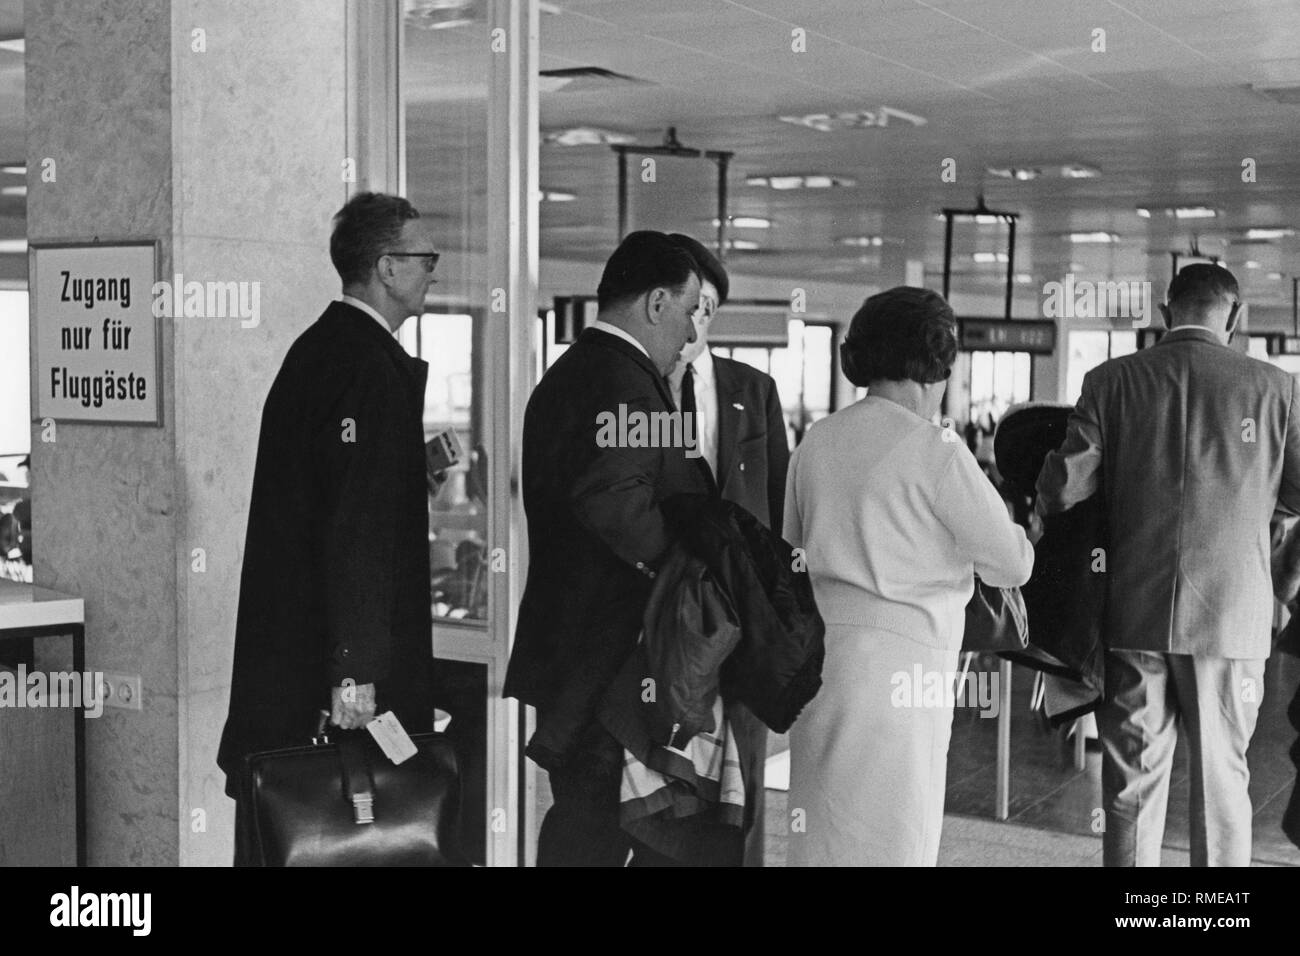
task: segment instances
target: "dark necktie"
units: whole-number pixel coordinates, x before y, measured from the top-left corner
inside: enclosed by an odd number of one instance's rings
[[[681,383],[681,394],[680,411],[684,413],[691,413],[692,420],[697,412],[693,381],[693,369],[691,364],[687,364],[684,370]]]

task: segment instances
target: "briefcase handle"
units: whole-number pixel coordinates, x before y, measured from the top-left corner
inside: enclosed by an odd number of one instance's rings
[[[336,736],[341,767],[343,796],[353,809],[355,825],[374,824],[374,797],[375,785],[365,747],[364,730],[344,731]]]
[[[340,729],[337,738],[337,747],[340,759],[343,797],[353,808],[354,822],[358,825],[374,823],[374,780],[365,750],[364,736],[361,730],[345,731]],[[314,746],[326,746],[332,742],[327,725],[331,713],[323,710],[319,712],[317,731],[311,739]]]

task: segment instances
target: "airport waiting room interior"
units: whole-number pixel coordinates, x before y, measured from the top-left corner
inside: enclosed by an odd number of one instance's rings
[[[78,832],[72,777],[77,744],[62,718],[9,720],[10,758],[38,767],[31,789],[0,786],[0,801],[54,792],[50,824],[0,841],[0,865],[75,862],[79,848],[91,865],[228,865],[235,817],[214,762],[229,690],[238,584],[261,402],[295,333],[275,330],[278,309],[301,327],[336,295],[325,252],[329,219],[306,221],[290,191],[268,244],[245,233],[275,179],[316,175],[290,137],[384,154],[371,179],[407,196],[430,222],[442,257],[423,313],[396,332],[403,349],[430,364],[423,413],[425,437],[452,432],[464,453],[429,499],[432,630],[441,726],[463,747],[463,846],[480,865],[530,865],[551,795],[546,774],[522,756],[533,715],[501,694],[525,567],[515,556],[494,568],[497,547],[525,549],[518,486],[522,411],[530,390],[592,320],[601,267],[624,234],[640,228],[690,234],[717,252],[731,279],[709,339],[715,355],[752,365],[776,381],[788,445],[865,394],[844,377],[838,347],[863,298],[899,284],[943,292],[958,319],[958,349],[941,416],[998,485],[993,435],[1007,410],[1028,402],[1075,403],[1091,368],[1156,344],[1165,287],[1180,266],[1217,262],[1236,275],[1245,309],[1236,347],[1300,377],[1300,163],[1294,150],[1300,113],[1300,9],[1288,2],[908,0],[441,0],[386,1],[363,54],[388,68],[357,71],[355,51],[331,68],[312,127],[308,56],[347,42],[355,5],[308,18],[297,55],[289,15],[267,13],[267,43],[234,44],[238,15],[203,9],[209,53],[185,57],[189,23],[141,22],[169,52],[140,68],[167,74],[176,155],[161,159],[170,212],[105,229],[105,239],[157,238],[151,222],[203,222],[160,246],[174,270],[208,277],[210,247],[231,277],[263,280],[261,329],[239,330],[237,318],[183,326],[158,339],[163,420],[145,427],[93,422],[64,426],[76,458],[57,458],[34,403],[29,257],[65,238],[89,196],[38,199],[48,124],[76,124],[94,112],[55,105],[50,89],[73,89],[52,64],[59,36],[90,42],[53,4],[0,0],[0,532],[0,579],[52,588],[84,600],[86,667],[134,678],[144,706],[110,707],[84,730],[85,831]],[[939,865],[1100,866],[1101,754],[1093,717],[1050,723],[1037,670],[976,654],[961,663],[985,684],[954,710]],[[1287,709],[1300,684],[1300,659],[1277,650],[1269,660],[1249,759],[1254,865],[1300,866],[1280,823],[1296,779]],[[789,736],[770,734],[765,771],[765,866],[785,865],[789,830]],[[243,182],[209,145],[249,122],[289,126],[246,173],[250,195],[220,203]],[[1188,865],[1188,754],[1181,743],[1174,762],[1163,865]],[[134,209],[150,208],[144,176],[117,139],[105,154],[130,181]],[[357,133],[347,105],[390,103],[389,120]],[[224,80],[218,70],[280,84],[286,104],[258,108],[259,80]],[[498,39],[500,23],[536,23],[537,39]],[[43,660],[39,646],[3,650],[0,666]],[[354,186],[331,182],[320,207],[338,208]],[[90,149],[85,131],[61,137],[78,158]],[[206,548],[207,575],[190,574],[193,548]],[[229,121],[205,114],[230,89]],[[192,533],[164,530],[176,508]],[[1100,291],[1086,308],[1074,293],[1087,285]],[[1281,604],[1272,609],[1279,634],[1291,618]],[[204,832],[187,822],[201,808]]]

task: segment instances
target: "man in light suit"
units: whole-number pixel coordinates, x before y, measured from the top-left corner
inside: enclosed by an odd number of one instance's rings
[[[1275,508],[1300,514],[1300,395],[1292,375],[1228,348],[1240,308],[1236,278],[1218,265],[1196,264],[1183,268],[1171,283],[1163,313],[1169,331],[1155,347],[1105,363],[1088,373],[1060,450],[1048,455],[1037,483],[1039,514],[1062,512],[1100,492],[1108,531],[1105,697],[1097,718],[1103,747],[1104,861],[1107,866],[1159,865],[1178,718],[1182,720],[1189,752],[1191,857],[1193,866],[1250,865],[1251,819],[1246,752],[1257,718],[1271,636],[1272,602],[1269,523]]]
[[[676,408],[694,413],[701,450],[716,479],[722,497],[742,506],[779,535],[782,529],[786,478],[790,456],[782,408],[775,381],[767,374],[744,363],[713,355],[708,346],[708,331],[714,315],[729,295],[729,276],[719,259],[695,238],[682,234],[670,235],[693,256],[701,276],[699,307],[694,316],[696,339],[685,346],[668,380]],[[728,703],[728,718],[739,741],[746,794],[744,865],[763,866],[765,790],[763,786],[768,730],[743,704]]]

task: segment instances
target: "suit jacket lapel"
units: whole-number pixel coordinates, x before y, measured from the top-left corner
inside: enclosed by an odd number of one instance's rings
[[[734,462],[734,455],[742,413],[734,406],[741,385],[732,377],[730,367],[715,356],[714,363],[715,388],[717,395],[718,420],[717,425],[717,480],[720,490],[724,490]]]

